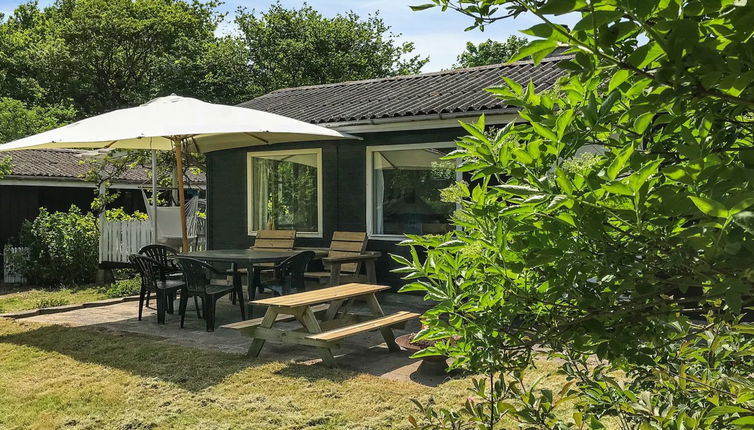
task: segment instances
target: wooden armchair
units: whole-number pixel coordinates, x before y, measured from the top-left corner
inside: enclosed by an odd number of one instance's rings
[[[319,272],[305,272],[304,277],[310,279],[315,279],[319,282],[326,280],[329,286],[335,286],[347,282],[364,282],[372,284],[376,284],[375,262],[381,254],[366,251],[367,239],[367,234],[363,232],[334,232],[327,257],[322,259],[325,271]],[[365,268],[366,274],[361,274],[362,264]]]
[[[256,238],[254,242],[253,249],[279,251],[287,251],[293,249],[296,235],[296,230],[259,230],[256,234]]]
[[[257,230],[254,244],[251,248],[256,250],[273,251],[288,251],[293,250],[296,234],[296,230]],[[262,263],[255,266],[251,279],[247,279],[248,287],[248,297],[253,298],[253,290],[259,287],[261,282],[261,273],[267,271],[274,271],[275,263]],[[247,269],[241,268],[239,272],[241,276],[248,276]]]
[[[288,251],[293,250],[296,234],[296,230],[258,230],[255,239],[254,244],[251,249],[270,251]],[[242,276],[246,276],[248,271],[244,268],[239,268],[238,271]],[[268,266],[270,267],[275,264],[260,264],[260,267]]]

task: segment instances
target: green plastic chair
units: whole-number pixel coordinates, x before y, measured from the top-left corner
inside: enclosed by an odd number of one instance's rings
[[[181,294],[179,309],[181,317],[180,327],[183,329],[188,298],[193,296],[201,298],[203,305],[203,313],[206,324],[207,332],[214,332],[216,304],[218,299],[235,291],[239,299],[242,320],[246,319],[245,303],[239,274],[236,263],[231,265],[232,283],[227,281],[227,272],[218,270],[204,261],[186,257],[176,257],[175,260],[182,271],[185,286]]]
[[[140,274],[141,278],[141,287],[139,297],[139,304],[138,319],[141,320],[146,298],[151,292],[155,292],[157,296],[157,305],[158,323],[164,324],[166,312],[173,313],[173,307],[172,303],[177,292],[185,287],[183,280],[166,280],[162,271],[160,262],[152,258],[141,255],[134,254],[129,256],[130,261]]]

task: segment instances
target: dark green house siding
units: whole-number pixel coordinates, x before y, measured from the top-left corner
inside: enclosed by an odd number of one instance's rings
[[[5,243],[16,244],[24,221],[32,221],[38,216],[40,208],[44,208],[51,212],[68,211],[72,205],[76,206],[84,212],[90,211],[92,201],[95,196],[92,188],[84,187],[68,187],[33,185],[7,185],[0,182],[0,227],[0,254]],[[118,198],[110,207],[123,207],[129,214],[135,210],[145,211],[142,196],[138,190],[120,189]]]
[[[247,232],[247,173],[246,156],[247,152],[273,151],[308,148],[322,148],[323,200],[323,238],[297,238],[297,246],[328,247],[333,231],[366,231],[366,146],[394,145],[453,141],[466,133],[461,127],[427,130],[358,134],[362,141],[314,142],[271,145],[212,152],[207,155],[208,219],[208,244],[213,249],[250,247],[252,241]],[[368,250],[383,251],[383,256],[377,265],[379,282],[396,286],[400,285],[400,278],[389,271],[396,266],[387,253],[405,254],[405,249],[396,245],[396,241],[380,240],[369,240]]]

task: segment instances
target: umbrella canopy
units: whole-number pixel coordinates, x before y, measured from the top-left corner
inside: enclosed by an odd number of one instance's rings
[[[176,139],[190,138],[200,153],[256,145],[306,141],[341,139],[354,137],[340,132],[275,114],[239,107],[208,103],[192,98],[169,96],[156,99],[140,106],[118,110],[82,120],[59,128],[14,141],[0,146],[0,152],[25,149],[46,148],[99,148],[157,150],[173,150]]]
[[[246,108],[207,103],[196,99],[172,95],[167,97],[158,98],[140,106],[118,110],[82,120],[59,128],[0,145],[0,152],[27,149],[62,148],[98,148],[156,150],[175,150],[177,171],[182,172],[182,154],[184,143],[189,142],[195,151],[206,152],[250,146],[280,143],[355,138],[346,134],[286,117]],[[183,250],[187,252],[188,244],[185,214],[180,210],[183,236]],[[178,174],[178,189],[181,208],[185,205],[183,177]],[[153,188],[156,179],[153,173]],[[155,164],[153,155],[153,169]]]

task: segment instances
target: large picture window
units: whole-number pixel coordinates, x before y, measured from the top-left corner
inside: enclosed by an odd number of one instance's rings
[[[251,234],[261,229],[295,230],[306,235],[321,235],[322,208],[321,149],[313,150],[261,152],[248,154],[249,228]]]
[[[456,166],[454,162],[440,159],[456,148],[452,143],[441,145],[417,145],[372,147],[367,150],[368,162],[368,222],[371,236],[400,237],[405,234],[434,234],[445,233],[451,229],[448,219],[456,207],[454,203],[441,202],[440,190],[449,186],[457,180]]]

